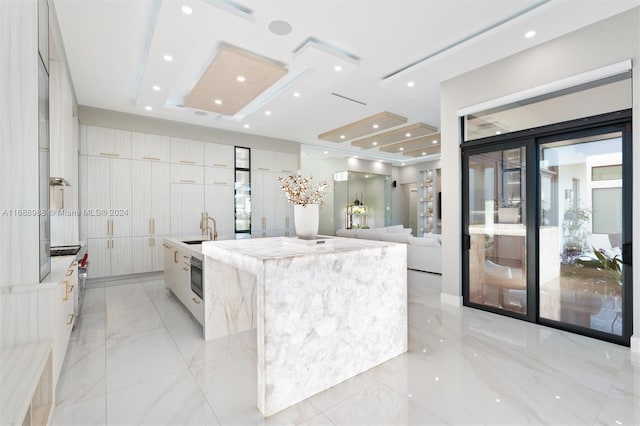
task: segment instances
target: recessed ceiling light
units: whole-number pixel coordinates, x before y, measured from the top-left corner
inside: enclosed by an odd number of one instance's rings
[[[383,162],[381,160],[377,160],[377,163],[381,164]]]
[[[399,151],[404,151],[404,149],[405,148],[401,147],[400,146]]]
[[[368,178],[369,176],[370,175],[365,175],[365,178]]]
[[[150,106],[145,106],[145,110],[150,111],[152,110],[152,107]]]
[[[407,137],[411,137],[411,133],[407,133],[406,132],[405,137],[409,138]]]
[[[183,5],[181,9],[183,13],[187,15],[191,15],[192,13],[193,12],[191,7],[185,5],[184,7]]]
[[[155,91],[159,91],[162,89],[157,85],[153,85],[152,88]]]
[[[359,157],[356,155],[355,155],[352,157],[356,159]]]
[[[324,150],[326,151],[323,151],[324,154],[328,154],[328,151]]]
[[[269,110],[267,110],[263,113],[268,116],[271,115],[271,111]]]
[[[222,103],[223,102],[219,99],[215,99],[214,102],[216,105],[221,105]]]
[[[414,87],[415,83],[413,81],[409,81],[408,83],[407,81],[407,87]]]
[[[244,127],[246,129],[250,128],[250,125],[248,124],[244,124],[243,128]]]
[[[371,126],[375,129],[378,129],[379,127],[379,125],[377,124],[373,124],[373,126]]]
[[[269,25],[269,29],[273,34],[280,35],[285,35],[289,34],[292,30],[292,26],[288,22],[281,20],[273,20]]]
[[[501,131],[496,131],[495,134],[497,135],[501,134]]]
[[[346,136],[344,135],[340,135],[340,139],[345,139]]]
[[[294,92],[293,95],[295,97],[300,97],[300,93],[298,92]]]
[[[426,155],[426,152],[422,152],[421,155],[424,156]]]
[[[193,113],[200,116],[204,116],[208,115],[208,113],[204,111],[196,111]]]
[[[531,38],[535,36],[536,35],[536,31],[532,30],[528,31],[527,31],[524,36],[527,38]]]
[[[433,140],[432,143],[432,144],[436,144],[439,142],[437,140]]]
[[[405,166],[405,165],[404,161],[402,164],[401,162],[401,166]]]
[[[377,146],[378,143],[374,141],[373,143],[372,141],[372,145],[374,146]]]
[[[246,78],[244,76],[240,75],[238,75],[236,79],[239,82],[245,82],[246,80]]]
[[[168,62],[169,62],[173,61],[173,57],[171,55],[165,54],[163,57],[164,60]]]
[[[338,65],[337,64],[334,68],[335,71],[338,72],[342,70],[342,66]]]

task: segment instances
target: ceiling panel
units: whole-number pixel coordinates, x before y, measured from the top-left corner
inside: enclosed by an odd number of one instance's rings
[[[339,128],[318,135],[318,139],[339,143],[398,126],[407,122],[407,118],[402,116],[385,111],[348,124]]]
[[[409,151],[432,147],[440,144],[440,133],[434,133],[426,136],[421,137],[394,144],[384,146],[380,147],[380,151],[392,153],[401,153],[405,151]]]
[[[288,70],[280,64],[262,57],[229,46],[223,45],[207,69],[200,78],[185,101],[185,106],[232,116],[242,109],[254,99],[287,74]]]
[[[427,148],[408,151],[403,152],[404,157],[405,156],[412,157],[418,157],[436,154],[439,154],[441,151],[441,147],[439,144]]]
[[[399,142],[437,132],[437,128],[423,123],[416,123],[399,128],[361,139],[352,142],[351,145],[356,147],[368,149],[374,148]]]

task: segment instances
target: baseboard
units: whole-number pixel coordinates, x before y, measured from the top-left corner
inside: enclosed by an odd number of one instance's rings
[[[458,307],[462,306],[462,301],[463,301],[461,296],[457,296],[445,293],[441,293],[441,303],[444,304]]]
[[[640,334],[636,333],[630,339],[630,348],[632,352],[640,354]]]
[[[91,278],[86,281],[86,289],[95,288],[108,287],[113,286],[144,282],[153,281],[163,279],[163,272],[156,272],[142,273],[109,277]]]

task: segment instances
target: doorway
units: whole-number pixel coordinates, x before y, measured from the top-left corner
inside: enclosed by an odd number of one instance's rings
[[[585,125],[584,121],[542,128],[463,147],[463,234],[466,240],[463,250],[463,300],[466,305],[622,344],[629,345],[632,325],[631,284],[631,247],[632,200],[631,181],[631,139],[630,114],[618,115],[600,117]]]

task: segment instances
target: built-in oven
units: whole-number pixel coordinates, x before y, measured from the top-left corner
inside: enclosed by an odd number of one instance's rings
[[[192,256],[190,260],[190,271],[191,290],[201,299],[203,299],[203,264],[202,260]]]

